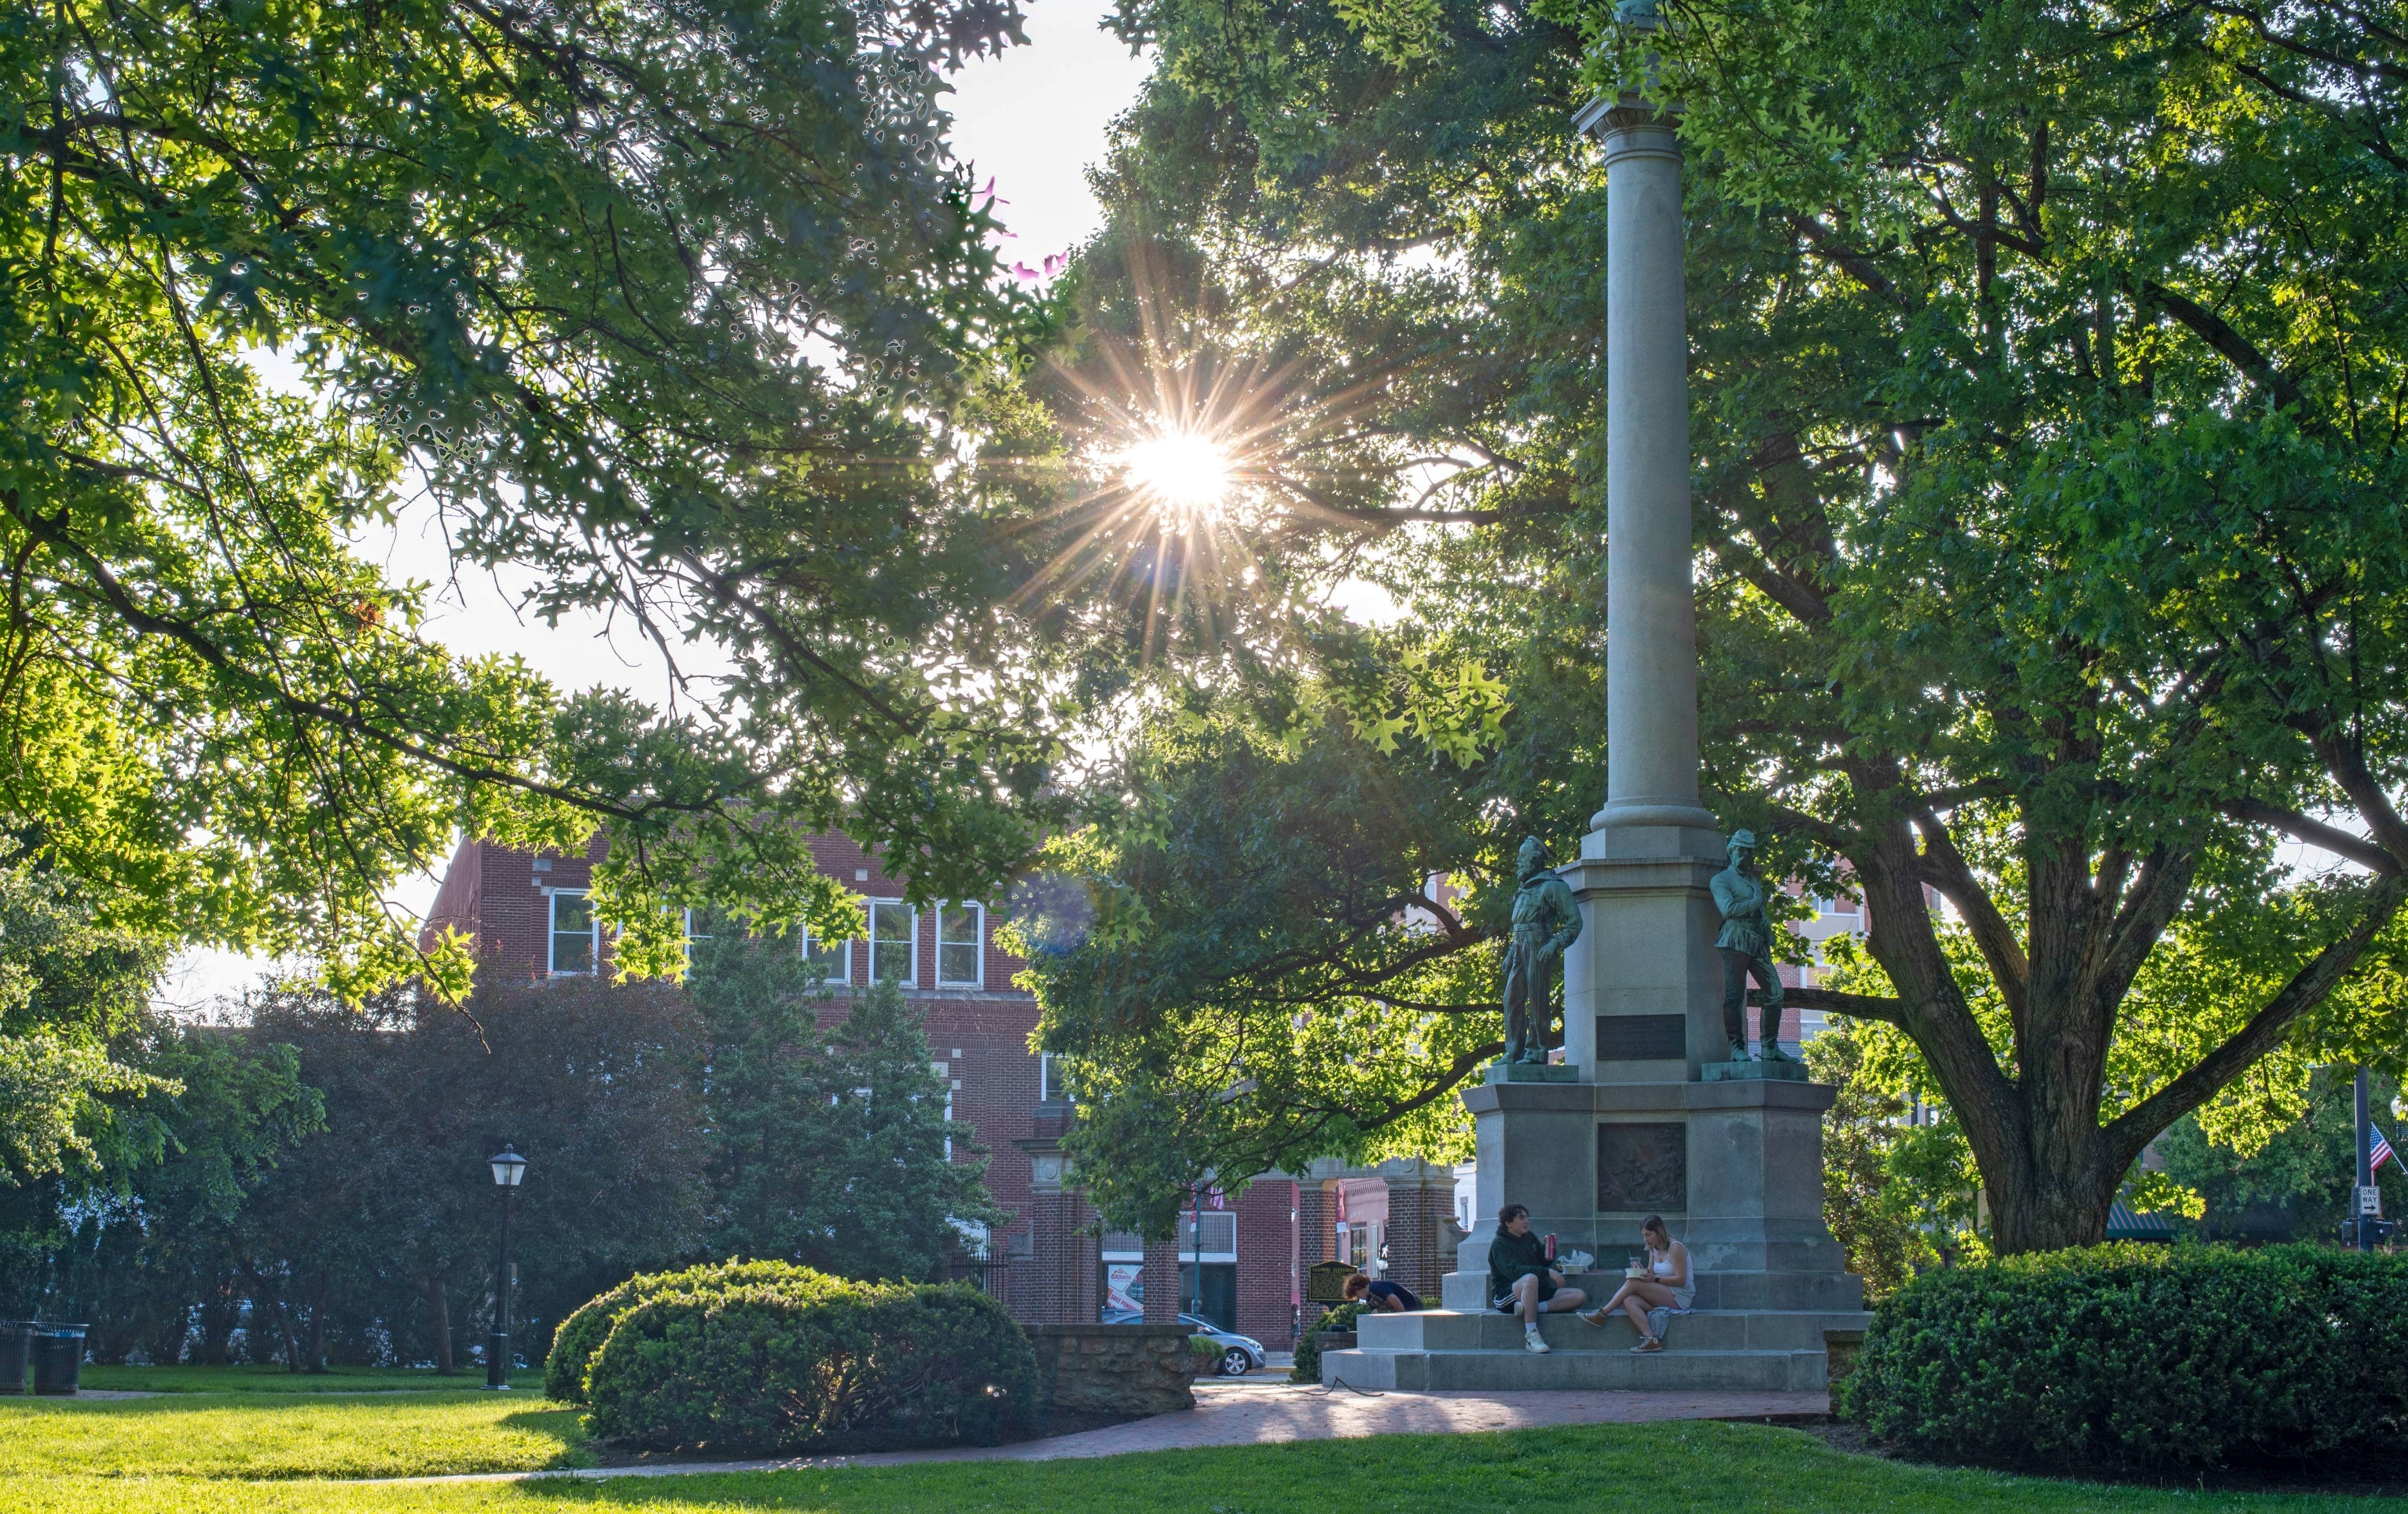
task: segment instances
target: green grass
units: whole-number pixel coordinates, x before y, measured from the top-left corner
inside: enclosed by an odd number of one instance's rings
[[[11,1514],[710,1514],[741,1509],[809,1510],[810,1514],[1422,1514],[1517,1510],[1537,1514],[2332,1514],[2330,1495],[2263,1495],[2099,1486],[1917,1466],[1839,1454],[1799,1431],[1712,1423],[1570,1428],[1446,1436],[1409,1436],[1154,1453],[1079,1462],[958,1464],[777,1474],[396,1487],[185,1477],[7,1476],[21,1419],[0,1411],[0,1505]],[[2408,1500],[2343,1505],[2354,1514],[2408,1509]],[[318,1406],[273,1406],[254,1412],[280,1420]],[[495,1437],[524,1432],[501,1421],[487,1421]]]
[[[527,1393],[454,1393],[181,1395],[112,1402],[0,1401],[0,1485],[31,1475],[226,1478],[375,1478],[593,1464],[576,1411]]]
[[[79,1376],[82,1388],[165,1393],[353,1393],[394,1390],[451,1391],[480,1389],[483,1381],[482,1368],[466,1368],[448,1378],[436,1376],[431,1370],[375,1367],[335,1368],[320,1374],[296,1373],[273,1365],[144,1367],[85,1365]],[[540,1369],[520,1369],[509,1375],[513,1387],[540,1391],[542,1376]]]

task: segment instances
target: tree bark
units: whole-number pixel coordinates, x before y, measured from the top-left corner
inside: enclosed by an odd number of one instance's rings
[[[2050,836],[2028,812],[2022,822],[2028,909],[2021,946],[1950,840],[1943,821],[1902,799],[1893,773],[1870,766],[1856,773],[1861,814],[1914,815],[1871,833],[1854,857],[1869,913],[1868,947],[1899,991],[1896,1002],[1857,1007],[1899,1025],[1914,1041],[1959,1120],[1975,1158],[1990,1209],[1992,1249],[2006,1255],[2102,1242],[2113,1199],[2146,1143],[2281,1044],[2292,1026],[2339,984],[2408,898],[2408,878],[2396,872],[2375,880],[2350,929],[2312,955],[2234,1036],[2129,1109],[2104,1122],[2106,1064],[2122,1006],[2145,960],[2186,897],[2200,853],[2163,845],[2142,856],[2111,845],[2098,850],[2086,834]],[[2002,1058],[1960,991],[1923,892],[1928,882],[1959,905],[2006,1007],[2012,1030]]]
[[[450,1376],[455,1372],[446,1282],[441,1274],[427,1274],[419,1278],[419,1289],[426,1306],[428,1326],[436,1375]]]
[[[306,1371],[314,1374],[323,1374],[327,1370],[324,1352],[325,1325],[330,1288],[328,1278],[322,1272],[313,1284],[308,1316],[305,1334]]]

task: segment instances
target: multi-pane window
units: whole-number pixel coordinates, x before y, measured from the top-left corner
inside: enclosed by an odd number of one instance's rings
[[[905,986],[916,985],[916,910],[898,901],[873,901],[867,906],[870,926],[870,971],[872,983],[891,982]]]
[[[1076,1102],[1070,1087],[1068,1059],[1060,1054],[1046,1052],[1040,1054],[1040,1102]]]
[[[826,983],[842,985],[850,983],[851,939],[824,940],[811,934],[807,927],[802,931],[802,950],[805,962],[822,974]]]
[[[598,951],[598,931],[586,893],[556,890],[550,896],[551,917],[549,971],[552,976],[587,975],[595,971]]]
[[[982,984],[983,908],[978,903],[945,903],[939,907],[938,985],[978,988]]]

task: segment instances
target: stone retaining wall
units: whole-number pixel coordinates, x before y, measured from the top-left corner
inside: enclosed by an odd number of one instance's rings
[[[1035,1350],[1039,1376],[1039,1404],[1057,1408],[1137,1416],[1193,1407],[1196,1402],[1191,1386],[1197,1364],[1187,1344],[1190,1332],[1183,1324],[1035,1324],[1025,1327]]]

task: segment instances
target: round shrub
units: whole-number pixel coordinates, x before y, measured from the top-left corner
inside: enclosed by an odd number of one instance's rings
[[[1882,1304],[1842,1393],[1842,1410],[1878,1437],[1923,1456],[1981,1462],[2156,1472],[2206,1468],[2237,1457],[2293,1459],[2399,1434],[2408,1404],[2408,1265],[2396,1259],[2297,1245],[2245,1251],[2215,1247],[2119,1245],[2010,1258],[1923,1275]]]
[[[779,1283],[800,1289],[833,1280],[814,1271],[780,1261],[737,1262],[698,1265],[673,1272],[637,1275],[580,1306],[560,1322],[545,1363],[544,1389],[548,1398],[578,1404],[585,1401],[585,1380],[592,1363],[617,1318],[637,1303],[658,1294],[751,1283]]]
[[[1320,1344],[1318,1336],[1322,1331],[1353,1331],[1359,1316],[1368,1311],[1368,1303],[1359,1300],[1331,1307],[1297,1339],[1289,1378],[1293,1382],[1316,1384],[1320,1382]]]
[[[588,1373],[589,1425],[604,1438],[649,1449],[701,1449],[733,1454],[996,1443],[1025,1429],[1034,1407],[1037,1364],[1025,1335],[996,1301],[970,1287],[846,1282],[814,1277],[815,1285],[800,1289],[774,1280],[655,1293],[621,1312]]]

